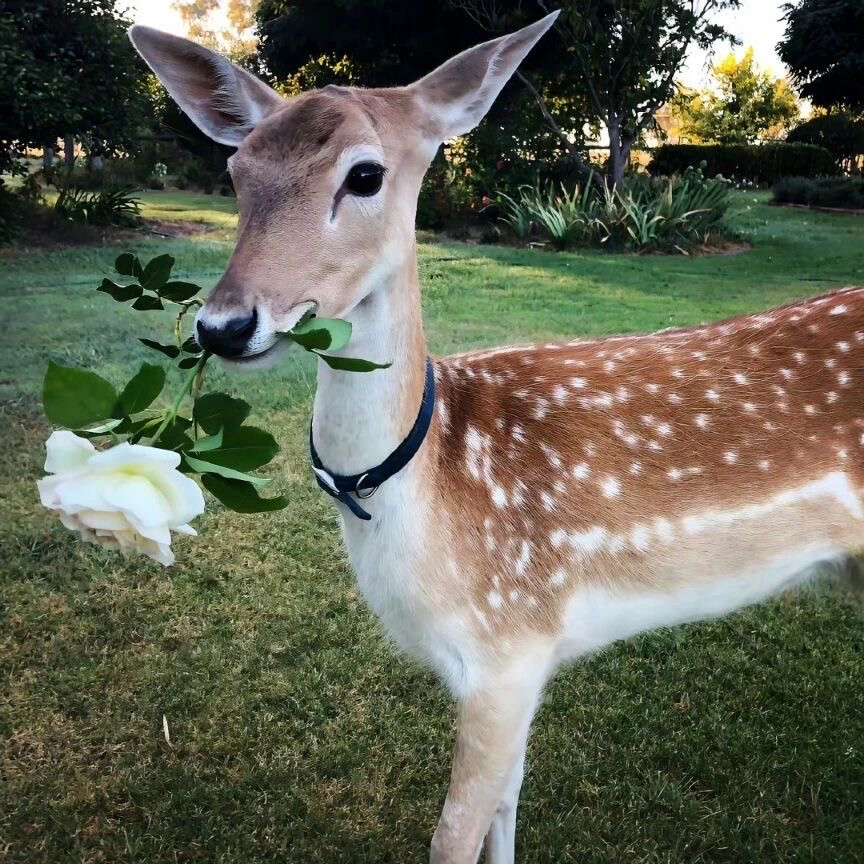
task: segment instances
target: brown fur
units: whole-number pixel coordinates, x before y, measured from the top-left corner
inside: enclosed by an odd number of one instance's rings
[[[469,594],[497,630],[510,630],[521,620],[523,628],[558,629],[563,599],[580,584],[678,586],[680,579],[706,579],[717,568],[734,569],[738,545],[745,548],[741,571],[756,564],[750,544],[736,543],[732,528],[690,537],[680,531],[681,520],[692,514],[764,504],[766,499],[834,471],[846,471],[857,490],[864,492],[864,289],[852,289],[767,312],[700,327],[661,333],[466,354],[438,361],[439,399],[435,467],[453,525],[458,557],[478,579]],[[838,503],[818,500],[803,502],[764,538],[770,555],[809,536],[831,538],[841,545],[862,545],[864,534]],[[589,532],[600,527],[610,539],[599,553],[578,558],[557,531]],[[666,520],[674,537],[665,542],[656,520]],[[490,610],[490,591],[502,599],[499,608]]]

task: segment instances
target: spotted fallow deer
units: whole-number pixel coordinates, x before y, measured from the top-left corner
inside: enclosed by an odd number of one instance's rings
[[[415,204],[423,175],[441,142],[474,128],[525,55],[553,23],[555,14],[517,32],[465,51],[411,86],[389,89],[327,88],[287,100],[245,71],[191,42],[143,27],[133,27],[130,38],[173,97],[206,134],[238,149],[229,161],[239,203],[238,242],[225,272],[198,316],[199,339],[213,352],[245,365],[267,362],[285,345],[278,337],[309,311],[350,320],[354,334],[344,353],[393,364],[364,376],[319,365],[312,434],[325,474],[366,472],[398,448],[434,391],[434,415],[418,452],[371,496],[340,494],[344,539],[363,595],[399,646],[434,667],[459,701],[458,737],[450,787],[432,843],[433,862],[475,862],[486,837],[487,861],[513,862],[515,817],[528,732],[542,689],[559,664],[646,629],[727,613],[800,582],[818,565],[844,558],[864,541],[864,288],[852,288],[767,312],[691,329],[479,351],[433,361],[434,387],[424,386],[426,359],[414,238]]]

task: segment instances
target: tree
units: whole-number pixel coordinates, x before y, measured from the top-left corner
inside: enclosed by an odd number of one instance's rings
[[[256,8],[259,0],[228,0],[224,7],[220,0],[174,0],[172,6],[180,15],[186,26],[189,38],[214,50],[227,55],[236,62],[245,60],[257,50],[257,40],[254,30]],[[219,19],[224,13],[224,20]]]
[[[125,35],[129,23],[117,10],[118,0],[30,0],[0,3],[0,167],[8,169],[27,147],[53,146],[58,138],[87,138],[91,153],[102,154],[133,145],[140,124],[147,116],[146,70]]]
[[[860,0],[802,0],[784,5],[786,28],[783,41],[778,45],[780,57],[788,67],[802,97],[809,100],[816,106],[830,109],[844,107],[856,112],[864,111],[864,2]]]
[[[489,37],[477,24],[467,19],[458,11],[440,0],[310,0],[261,0],[256,13],[262,60],[277,79],[284,80],[311,62],[324,58],[332,58],[323,64],[334,69],[339,61],[346,57],[351,63],[339,70],[339,79],[331,83],[351,83],[349,74],[368,87],[404,85],[421,77],[454,54]]]
[[[708,50],[718,41],[733,41],[731,34],[711,19],[716,11],[738,7],[741,0],[560,0],[556,2],[537,0],[541,12],[562,8],[555,28],[560,40],[544,42],[542,72],[557,70],[556,93],[565,92],[576,102],[581,93],[588,107],[584,121],[604,126],[608,134],[610,155],[608,173],[613,183],[618,183],[626,169],[633,146],[652,125],[656,111],[674,95],[674,79],[692,45]],[[523,24],[537,15],[533,5],[515,0],[453,0],[494,33],[505,22],[510,26],[519,18]],[[534,93],[548,125],[564,143],[571,138],[567,128],[550,109],[541,92]],[[523,78],[529,88],[536,90],[527,74]],[[570,151],[575,160],[579,153]],[[558,84],[567,89],[559,92]]]
[[[784,80],[773,78],[768,72],[759,70],[755,63],[752,48],[748,48],[740,60],[732,53],[711,68],[712,82],[705,92],[681,91],[672,103],[682,119],[682,133],[697,141],[727,144],[750,144],[762,139],[780,137],[800,115],[795,94]]]
[[[864,119],[857,119],[847,114],[834,111],[830,113],[818,114],[791,130],[786,140],[793,143],[805,143],[823,147],[833,155],[840,169],[851,172],[857,170],[864,151]]]
[[[284,90],[295,92],[333,84],[374,87],[410,84],[457,53],[493,36],[479,21],[466,16],[462,10],[439,0],[292,0],[261,0],[256,13],[262,61]],[[507,85],[482,126],[473,132],[463,151],[476,175],[479,169],[488,178],[518,151],[529,161],[554,161],[566,152],[559,137],[549,130],[528,92],[516,81]],[[544,73],[540,88],[562,123],[575,130],[567,146],[581,141],[585,114],[584,106],[567,93],[563,80],[558,88],[561,71]],[[537,50],[528,57],[526,68],[541,68],[544,54]],[[516,29],[523,23],[516,15],[507,21]],[[539,15],[539,7],[534,6],[525,23]],[[491,181],[479,184],[488,192]]]

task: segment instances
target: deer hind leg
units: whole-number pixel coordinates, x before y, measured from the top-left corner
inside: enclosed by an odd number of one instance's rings
[[[492,864],[506,864],[513,861],[513,844],[516,808],[521,781],[526,739],[546,676],[547,665],[526,672],[524,667],[497,678],[465,697],[460,705],[458,732],[450,785],[440,820],[432,841],[430,860],[433,864],[475,864],[479,857],[484,837],[489,832],[488,861]]]

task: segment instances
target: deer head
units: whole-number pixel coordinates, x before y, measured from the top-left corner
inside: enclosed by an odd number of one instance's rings
[[[217,54],[190,41],[143,26],[131,27],[130,38],[138,51],[190,119],[213,140],[237,148],[228,163],[237,194],[239,214],[237,244],[226,269],[197,318],[199,342],[215,354],[240,360],[265,355],[308,309],[326,317],[344,317],[414,253],[414,216],[422,178],[441,142],[475,128],[528,51],[553,24],[556,12],[523,29],[464,51],[409,87],[368,90],[330,86],[287,100],[251,74]]]

